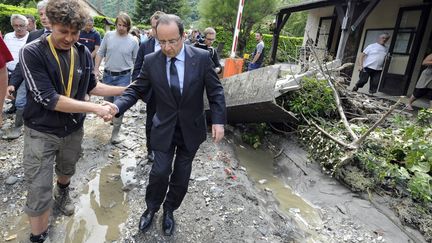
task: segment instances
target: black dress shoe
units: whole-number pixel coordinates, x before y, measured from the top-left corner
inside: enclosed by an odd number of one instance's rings
[[[151,226],[154,216],[156,212],[157,211],[147,209],[142,215],[140,219],[139,226],[139,230],[140,230],[144,232]]]
[[[162,228],[165,236],[170,236],[173,234],[175,226],[175,220],[174,222],[173,212],[171,211],[164,211],[162,223]]]

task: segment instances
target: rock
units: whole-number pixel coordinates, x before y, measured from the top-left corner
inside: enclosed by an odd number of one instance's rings
[[[257,182],[262,185],[266,183],[267,183],[267,179],[262,179]]]
[[[268,232],[268,228],[266,227],[258,227],[258,231],[264,236],[266,236]]]
[[[298,208],[291,208],[290,207],[289,212],[297,214],[300,213],[300,209]]]
[[[5,241],[11,241],[17,238],[17,234],[12,234],[14,235],[7,236],[5,239]]]
[[[15,184],[18,180],[19,179],[15,176],[9,176],[6,180],[6,182],[4,182],[8,185],[12,185]]]
[[[136,187],[137,187],[137,183],[135,182],[131,182],[129,180],[127,184],[122,187],[122,191],[128,192],[129,191]]]
[[[264,187],[264,191],[270,193],[273,191],[271,189],[266,187],[265,189]]]
[[[209,178],[205,176],[201,176],[203,177],[199,177],[195,179],[195,181],[202,182],[203,181],[207,181]]]
[[[5,160],[8,158],[3,156],[1,158],[0,156],[0,160],[4,161]]]

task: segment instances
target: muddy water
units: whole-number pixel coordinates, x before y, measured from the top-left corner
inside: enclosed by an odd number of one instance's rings
[[[283,181],[274,174],[273,159],[273,155],[268,151],[258,149],[256,150],[246,146],[236,145],[236,155],[240,162],[240,164],[246,168],[248,174],[260,189],[270,190],[279,203],[279,209],[289,217],[294,218],[300,228],[309,234],[307,242],[323,242],[321,237],[317,236],[313,229],[320,226],[322,222],[317,209],[292,191],[290,187],[284,184]]]
[[[84,242],[90,242],[94,243],[101,242],[111,242],[119,239],[121,229],[128,216],[128,207],[126,199],[126,194],[122,189],[125,184],[134,181],[132,169],[136,163],[135,159],[129,158],[124,158],[112,163],[97,171],[96,175],[87,185],[79,198],[74,216],[67,222],[65,243]],[[113,157],[118,159],[118,154]]]

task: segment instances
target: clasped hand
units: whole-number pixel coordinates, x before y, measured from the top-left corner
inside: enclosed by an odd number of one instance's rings
[[[110,121],[111,121],[118,112],[118,108],[112,103],[105,101],[100,105],[99,104],[97,111],[94,113],[97,115],[103,119],[104,119],[105,122]]]

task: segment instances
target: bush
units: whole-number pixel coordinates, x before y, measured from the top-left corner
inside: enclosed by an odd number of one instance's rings
[[[13,29],[10,23],[10,16],[13,14],[17,14],[28,15],[26,14],[32,15],[37,19],[38,27],[39,28],[41,28],[39,16],[37,12],[37,9],[33,8],[28,8],[13,6],[12,5],[0,4],[0,29],[4,35],[5,34],[13,31]]]
[[[94,26],[101,29],[105,29],[105,24],[106,20],[104,19],[106,19],[112,22],[113,24],[115,23],[115,19],[113,18],[101,16],[94,16]],[[111,29],[113,29],[116,27],[114,26],[115,25],[111,26]]]
[[[278,62],[292,62],[297,56],[297,48],[302,45],[303,41],[303,37],[294,37],[280,36],[277,55],[276,60]],[[217,39],[213,45],[217,48],[219,44],[223,44],[223,52],[219,53],[221,57],[227,57],[230,55],[232,44],[233,39],[233,35],[231,31],[224,30],[221,26],[216,28],[217,35]],[[270,51],[272,43],[273,35],[269,34],[263,34],[263,38],[265,45],[265,56],[267,61],[270,57]],[[257,44],[255,40],[255,33],[251,33],[249,40],[245,49],[243,53],[252,54]]]
[[[98,27],[94,27],[95,30],[99,32],[101,39],[104,37],[105,33],[106,33],[104,29]]]

